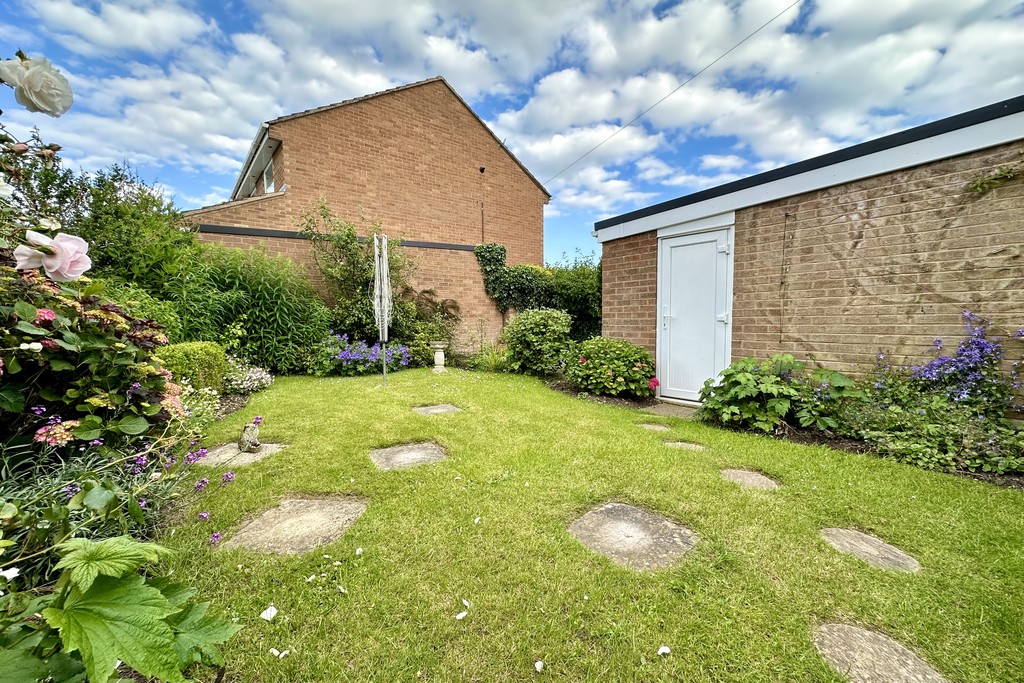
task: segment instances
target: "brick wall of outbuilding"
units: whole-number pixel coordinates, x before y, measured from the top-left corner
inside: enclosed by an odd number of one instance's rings
[[[296,231],[300,217],[322,196],[339,218],[355,223],[361,235],[368,231],[361,218],[379,223],[390,238],[461,245],[497,242],[506,245],[509,264],[543,263],[543,207],[548,198],[443,82],[435,81],[270,124],[269,137],[282,141],[274,156],[276,186],[286,185],[287,190],[187,212],[196,223]],[[501,316],[485,293],[475,257],[468,251],[408,248],[406,253],[418,263],[417,287],[436,289],[439,297],[459,301],[464,321],[459,337],[469,342],[483,330],[491,341],[500,329]],[[263,242],[271,253],[283,253],[303,263],[311,263],[308,243],[299,240],[249,237],[233,240],[241,246]],[[232,243],[223,235],[203,234],[204,240]]]
[[[896,363],[929,357],[934,337],[954,340],[963,334],[961,312],[965,309],[992,320],[1004,335],[1024,326],[1024,180],[1021,176],[980,195],[967,189],[971,182],[1004,167],[1024,168],[1024,141],[1009,144],[739,210],[735,227],[732,357],[753,356],[761,358],[783,351],[802,357],[812,355],[829,367],[846,371],[864,370],[879,351],[887,351]],[[653,349],[656,325],[655,290],[657,251],[655,232],[604,243],[604,335],[629,339]]]

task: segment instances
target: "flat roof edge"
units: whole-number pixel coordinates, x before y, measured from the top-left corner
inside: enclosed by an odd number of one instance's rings
[[[1022,95],[895,133],[802,161],[663,202],[594,223],[595,233],[615,226],[700,202],[721,197],[754,187],[823,168],[991,121],[1024,112],[1024,95]],[[1024,138],[1024,129],[1019,137]]]

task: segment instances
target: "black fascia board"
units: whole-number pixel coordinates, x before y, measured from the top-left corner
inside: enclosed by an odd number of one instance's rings
[[[276,229],[246,227],[240,226],[229,226],[209,224],[199,224],[199,233],[271,238],[294,239],[306,240],[307,236],[299,232]],[[471,251],[475,250],[475,245],[444,243],[425,241],[403,240],[399,239],[399,245],[413,248],[440,249]],[[358,241],[363,242],[366,238],[359,235]]]
[[[1024,95],[1016,97],[859,144],[701,191],[596,222],[594,226],[597,231],[620,224],[754,187],[915,142],[1024,111]]]

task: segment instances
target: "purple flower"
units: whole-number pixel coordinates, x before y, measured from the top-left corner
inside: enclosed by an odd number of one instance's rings
[[[214,546],[218,545],[222,538],[222,534],[219,532],[214,532],[209,539],[209,543]]]
[[[933,346],[934,344],[935,348],[941,350],[943,347],[943,343],[941,339],[936,337],[933,341]]]
[[[63,491],[65,492],[67,498],[69,499],[75,496],[81,490],[81,486],[76,483],[71,483],[64,487]]]
[[[256,426],[258,426],[262,423],[263,419],[262,416],[256,416],[253,420],[252,424]]]
[[[209,519],[210,515],[211,514],[207,511],[201,511],[197,516],[198,520],[205,521]]]
[[[1016,338],[1024,338],[1024,328],[1020,329],[1019,329],[1015,332],[1014,332],[1012,336]]]
[[[144,498],[139,498],[138,497],[137,502],[140,508],[145,509],[147,506],[147,500]]]
[[[204,491],[209,483],[208,478],[202,478],[194,484],[194,489],[197,491]]]
[[[221,486],[225,486],[234,481],[235,475],[233,471],[230,471],[223,474],[222,477]]]
[[[99,438],[98,438],[88,442],[88,445],[93,446],[102,446],[104,443],[103,439]]]
[[[41,415],[46,412],[45,406],[38,405],[31,408],[31,410],[36,416]]]

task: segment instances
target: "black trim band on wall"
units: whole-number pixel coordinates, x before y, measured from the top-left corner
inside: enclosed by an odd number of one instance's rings
[[[284,230],[207,224],[199,224],[199,233],[290,239],[297,239],[304,240],[309,238],[298,232]],[[398,240],[401,246],[413,248],[475,251],[475,245],[457,244],[423,241]],[[365,241],[365,237],[358,237],[358,241]]]

